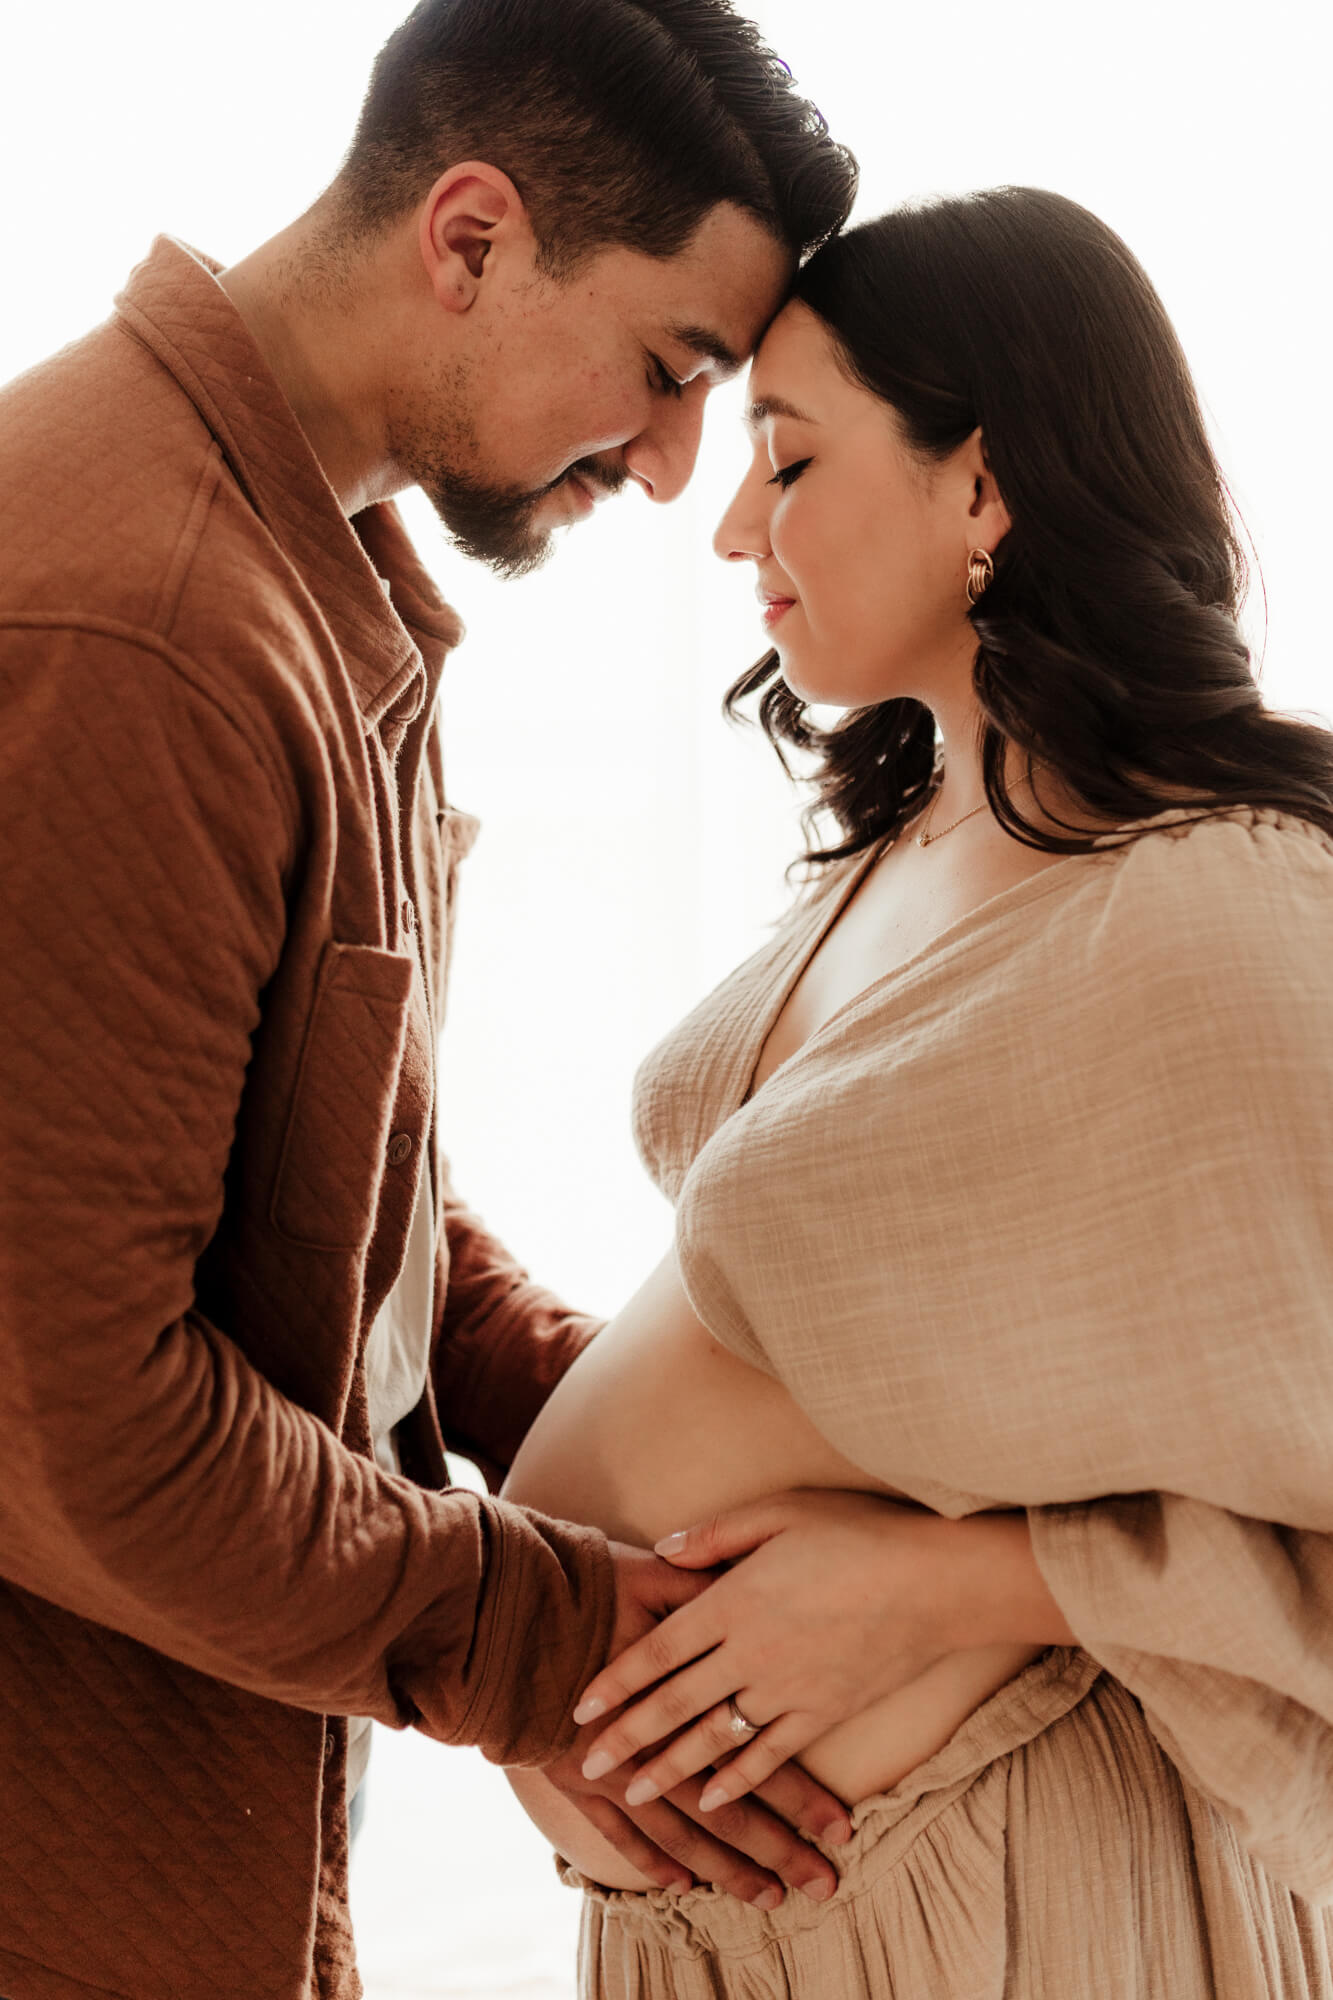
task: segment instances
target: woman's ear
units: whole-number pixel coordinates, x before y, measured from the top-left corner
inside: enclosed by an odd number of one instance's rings
[[[970,478],[971,499],[968,514],[968,529],[973,538],[973,546],[982,546],[993,553],[1012,526],[1012,521],[990,466],[982,430],[978,426],[960,449]]]
[[[439,305],[447,312],[460,313],[470,310],[498,253],[507,264],[511,257],[530,264],[535,247],[526,207],[509,177],[485,162],[469,161],[450,167],[434,184],[421,209],[419,219],[419,247],[431,289]]]

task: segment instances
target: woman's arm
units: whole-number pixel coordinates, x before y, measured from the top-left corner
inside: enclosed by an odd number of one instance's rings
[[[729,1698],[759,1730],[708,1787],[702,1801],[708,1810],[741,1796],[828,1730],[906,1685],[946,1654],[997,1644],[1074,1644],[1075,1638],[1037,1566],[1025,1513],[979,1514],[956,1522],[871,1495],[797,1489],[664,1539],[657,1552],[688,1568],[733,1563],[724,1577],[611,1663],[590,1685],[574,1714],[586,1724],[661,1681],[589,1746],[583,1773],[598,1778],[677,1731],[668,1749],[638,1770],[626,1795],[633,1804],[650,1798],[737,1749]]]

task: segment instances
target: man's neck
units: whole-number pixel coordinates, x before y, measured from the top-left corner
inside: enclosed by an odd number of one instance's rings
[[[362,301],[376,289],[362,278],[335,275],[314,248],[306,219],[293,224],[220,274],[219,281],[242,317],[290,405],[344,511],[349,515],[397,490],[386,465],[382,420],[375,388],[378,346]]]

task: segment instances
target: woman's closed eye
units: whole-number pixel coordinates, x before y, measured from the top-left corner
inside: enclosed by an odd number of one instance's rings
[[[812,462],[811,458],[807,459],[793,462],[785,467],[780,468],[766,484],[779,486],[785,490],[794,484]]]

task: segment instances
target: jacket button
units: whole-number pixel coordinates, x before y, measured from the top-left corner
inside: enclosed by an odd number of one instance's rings
[[[409,936],[415,931],[416,923],[416,911],[410,898],[404,898],[401,908],[401,920],[403,929]]]
[[[387,1150],[387,1158],[390,1164],[396,1166],[402,1164],[409,1156],[413,1147],[413,1140],[409,1134],[401,1132],[394,1135],[389,1142]]]
[[[328,1763],[333,1760],[336,1749],[336,1740],[331,1727],[327,1727],[323,1749],[324,1762]]]

